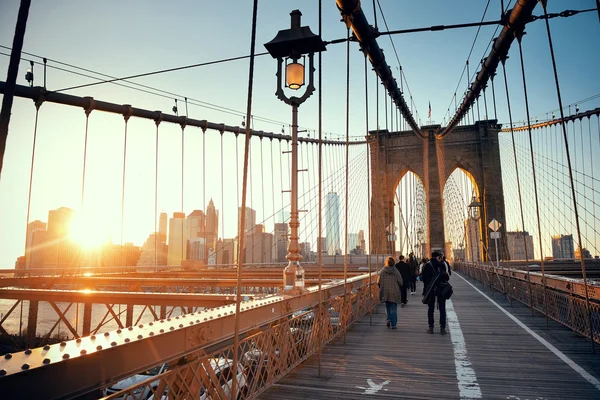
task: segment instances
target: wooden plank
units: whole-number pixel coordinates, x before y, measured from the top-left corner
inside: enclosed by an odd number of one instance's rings
[[[261,395],[259,399],[356,399],[370,397],[420,399],[442,398],[447,399],[460,398],[454,350],[451,334],[443,336],[439,334],[438,311],[435,312],[436,324],[434,335],[427,334],[427,307],[421,303],[421,295],[409,296],[408,306],[398,309],[399,322],[397,331],[386,328],[384,307],[379,305],[379,313],[373,315],[373,326],[369,326],[369,315],[365,316],[348,330],[346,346],[340,337],[324,348],[322,359],[322,377],[317,377],[317,356],[310,358]],[[583,399],[600,398],[600,391],[549,350],[456,274],[451,280],[454,287],[452,302],[465,342],[468,356],[483,398],[512,399]],[[514,301],[512,305],[496,292],[492,299],[565,354],[594,377],[600,380],[600,354],[591,354],[591,342],[552,321],[547,332],[544,316],[533,315],[528,308]],[[477,283],[473,283],[483,292],[491,297],[490,291]],[[377,386],[389,381],[376,392]],[[420,283],[418,294],[423,289]]]

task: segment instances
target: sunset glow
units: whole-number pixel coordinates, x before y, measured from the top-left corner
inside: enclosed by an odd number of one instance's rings
[[[103,244],[110,243],[110,235],[105,222],[97,214],[84,211],[76,214],[70,224],[69,231],[69,238],[80,245],[81,245],[84,250],[92,250],[100,248]]]

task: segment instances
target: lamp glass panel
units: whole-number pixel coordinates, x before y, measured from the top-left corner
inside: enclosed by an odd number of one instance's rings
[[[291,89],[296,90],[300,88],[304,83],[304,67],[302,64],[295,62],[286,65],[286,80],[287,86]]]

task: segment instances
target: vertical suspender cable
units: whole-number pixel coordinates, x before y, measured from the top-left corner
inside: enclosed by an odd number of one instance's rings
[[[30,210],[32,190],[32,186],[34,167],[35,154],[37,137],[37,131],[38,121],[39,109],[42,103],[36,103],[36,110],[34,128],[32,149],[32,153],[30,171],[29,185],[28,194],[27,211],[26,222],[26,245],[25,243],[26,251],[25,253],[26,257],[26,268],[28,271],[31,267],[31,254],[32,248],[27,246],[29,239],[29,230],[30,214]]]
[[[368,234],[370,239],[372,234],[371,229],[370,188],[370,179],[369,175],[370,165],[370,154],[369,140],[366,141],[366,159],[367,161],[366,166],[367,188],[367,202],[368,224]],[[365,51],[364,53],[365,88],[365,125],[366,135],[368,138],[369,132],[368,86],[368,77],[367,54]],[[369,312],[369,322],[372,326],[372,277],[371,278],[372,269],[370,253],[370,248],[369,250],[369,255],[367,260],[369,277],[369,298],[368,302]],[[366,249],[362,249],[366,255]]]
[[[376,86],[376,133],[377,147],[375,152],[377,169],[379,170],[380,166],[379,153],[379,131],[380,127],[379,122],[379,82],[378,77],[376,72],[375,82]],[[370,242],[369,250],[371,254],[374,243],[372,236],[371,236],[374,230],[371,226],[370,231],[369,244]],[[380,248],[379,243],[376,247],[376,268],[379,269],[379,256]],[[373,175],[373,168],[371,168],[371,174],[369,178],[370,182]],[[369,198],[369,204],[372,208],[372,202]],[[379,221],[378,215],[374,217]],[[380,308],[377,307],[377,314]],[[377,225],[374,229],[377,230]],[[381,230],[378,231],[381,232]]]
[[[184,131],[185,129],[183,124],[181,127],[181,212],[184,213],[184,135]],[[183,265],[183,261],[187,259],[187,241],[184,235],[184,225],[186,220],[184,218],[181,223],[182,252],[182,258],[181,265]]]
[[[319,298],[319,307],[318,312],[319,318],[323,318],[324,313],[323,308],[322,277],[322,255],[323,251],[322,246],[322,204],[323,200],[322,185],[322,87],[323,83],[322,76],[322,52],[318,52],[318,131],[319,138],[318,145],[318,231],[317,240],[318,262],[318,276]],[[321,377],[322,348],[322,344],[324,340],[322,333],[323,324],[320,324],[319,335],[317,347],[318,355],[318,376]],[[319,0],[319,8],[318,12],[319,24],[319,37],[322,37],[322,0]]]
[[[532,134],[527,92],[524,64],[522,49],[522,34],[518,34],[517,38],[519,49],[522,75],[523,79],[523,85],[525,102],[525,106],[527,119],[531,161],[532,165],[533,182],[533,186],[535,197],[535,201],[539,243],[540,249],[540,257],[542,277],[543,291],[546,321],[546,329],[548,329],[548,311],[545,274],[544,256],[542,239],[541,224],[539,209],[539,204],[537,186],[537,181],[534,157]]]
[[[564,119],[564,114],[560,89],[557,72],[554,52],[548,19],[545,18],[548,39],[551,56],[557,94],[559,105],[559,109],[561,116],[561,124],[569,172],[569,176],[574,207],[574,211],[577,230],[578,239],[580,247],[582,248],[582,244],[579,217],[572,171],[570,155],[568,145],[566,129]],[[586,304],[588,320],[590,332],[590,336],[592,343],[592,352],[595,352],[593,327],[590,308],[588,286],[583,251],[580,251],[580,256],[582,272],[582,275],[584,283]],[[542,2],[545,17],[548,17],[546,3]]]
[[[156,135],[154,153],[154,268],[156,273],[156,268],[158,264],[158,229],[156,220],[157,216],[156,215],[158,211],[158,127],[160,124],[161,119],[159,117],[154,121],[156,126]],[[167,259],[166,265],[169,265],[169,260]]]
[[[250,150],[251,129],[250,124],[246,124],[244,161],[243,168],[243,181],[240,218],[238,231],[239,239],[237,274],[236,307],[234,329],[234,343],[232,375],[234,378],[232,381],[232,393],[237,393],[237,373],[239,353],[239,336],[240,320],[239,315],[240,311],[242,268],[242,256],[244,237],[243,230],[245,218],[246,196],[248,173],[248,162]],[[251,115],[254,69],[255,50],[257,15],[258,0],[254,0],[253,5],[252,26],[248,88],[246,120],[250,121]]]
[[[124,215],[125,193],[126,169],[127,143],[128,129],[128,121],[130,117],[132,112],[130,107],[128,113],[124,115],[125,126],[124,131],[124,137],[123,160],[122,188],[121,209],[121,228],[120,243],[123,247],[124,239]],[[122,251],[123,256],[122,260],[123,266],[126,266],[126,256],[124,251]]]
[[[345,222],[344,261],[344,302],[348,308],[347,280],[348,248],[348,202],[349,198],[348,189],[348,174],[349,152],[349,123],[350,83],[350,20],[347,18],[347,33],[346,82],[346,129],[345,158]],[[344,325],[344,344],[346,344],[346,335],[348,320]]]
[[[224,216],[225,215],[224,208],[224,168],[223,157],[224,153],[223,146],[223,132],[221,132],[220,139],[221,144],[220,148],[221,154],[221,209],[221,226],[222,224],[221,230],[222,234],[223,242],[221,250],[221,261],[223,261],[223,257],[225,248]],[[233,265],[233,257],[234,255],[232,251],[231,260],[228,259],[228,265]]]
[[[154,203],[154,262],[155,272],[157,267],[158,257],[158,230],[157,226],[158,190],[158,162],[159,140],[159,131],[160,117],[155,120],[156,129],[155,136],[155,191],[154,195],[155,199]],[[168,266],[168,259],[166,263]]]

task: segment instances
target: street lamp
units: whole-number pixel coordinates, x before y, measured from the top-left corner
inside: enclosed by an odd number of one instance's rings
[[[475,235],[477,235],[477,261],[479,261],[480,256],[479,233],[478,224],[481,217],[481,209],[483,205],[475,195],[473,195],[472,200],[468,207],[470,217],[474,220],[474,225]],[[469,246],[472,251],[472,245],[469,245]]]
[[[423,258],[423,252],[422,245],[424,234],[423,230],[419,228],[417,231],[417,237],[419,244],[419,254],[420,258]]]
[[[271,56],[277,59],[277,84],[276,97],[285,103],[292,106],[292,143],[291,202],[290,221],[289,225],[291,229],[287,258],[289,262],[284,271],[284,290],[300,289],[304,289],[304,270],[299,263],[302,258],[300,251],[298,230],[299,226],[298,197],[297,177],[298,173],[298,156],[297,152],[298,142],[298,108],[314,91],[314,53],[326,50],[324,43],[318,35],[313,34],[309,27],[300,26],[302,13],[298,9],[290,12],[291,20],[291,29],[280,30],[274,39],[264,45]],[[306,54],[309,60],[308,73],[309,80],[304,93],[301,97],[292,96],[288,98],[284,92],[284,87],[296,91],[305,85],[305,68]],[[285,82],[282,88],[282,66],[285,59]]]

